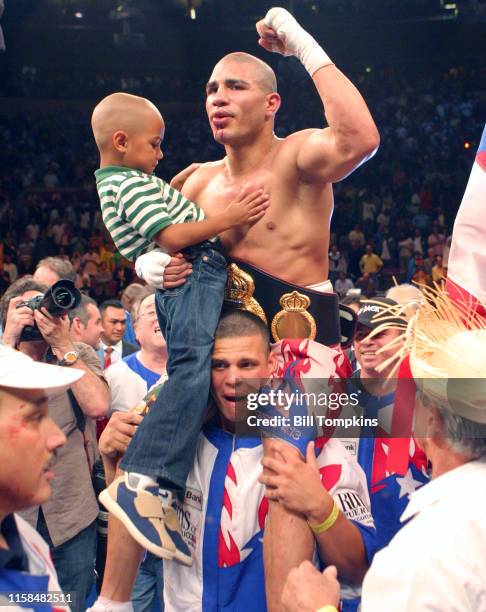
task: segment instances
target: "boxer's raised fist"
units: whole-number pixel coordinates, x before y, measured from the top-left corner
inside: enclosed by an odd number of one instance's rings
[[[271,44],[271,48],[266,50],[280,53],[285,56],[298,55],[298,49],[295,44],[295,34],[300,31],[305,34],[307,34],[290,13],[286,9],[279,7],[274,7],[268,11],[263,21],[266,38],[262,37]]]
[[[275,28],[266,24],[266,18],[257,22],[256,27],[258,33],[260,37],[258,43],[265,49],[270,52],[276,52],[285,56],[294,55],[291,51],[286,48],[284,34],[280,38]]]
[[[265,18],[256,24],[257,31],[260,37],[259,44],[268,51],[277,52],[285,56],[295,55],[303,64],[311,76],[320,68],[326,65],[333,64],[331,60],[311,35],[305,31],[288,11],[279,7],[274,7],[267,12]]]

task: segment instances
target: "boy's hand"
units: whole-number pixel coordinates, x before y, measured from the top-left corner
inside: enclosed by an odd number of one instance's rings
[[[248,193],[248,189],[243,189],[240,193],[235,201],[229,204],[224,214],[226,215],[231,226],[237,226],[255,223],[262,218],[269,205],[269,195],[265,193],[260,189]]]

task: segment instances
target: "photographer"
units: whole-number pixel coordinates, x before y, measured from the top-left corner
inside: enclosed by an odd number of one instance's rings
[[[51,316],[45,308],[32,310],[29,306],[20,304],[35,296],[42,295],[47,288],[30,278],[23,278],[11,285],[0,302],[0,318],[4,331],[3,341],[5,345],[16,348],[36,361],[47,362],[83,370],[86,374],[72,385],[72,394],[58,393],[49,398],[49,414],[66,436],[67,441],[58,454],[54,465],[56,475],[52,482],[52,496],[47,502],[23,515],[37,529],[49,544],[61,587],[65,591],[76,591],[76,604],[72,610],[85,610],[84,601],[90,590],[93,580],[96,539],[95,521],[98,513],[98,508],[91,481],[91,470],[96,454],[96,446],[92,434],[92,420],[104,416],[109,407],[109,390],[103,378],[101,366],[93,349],[85,344],[72,342],[69,335],[69,323],[67,315]],[[36,324],[42,339],[25,341],[21,338],[24,327]]]

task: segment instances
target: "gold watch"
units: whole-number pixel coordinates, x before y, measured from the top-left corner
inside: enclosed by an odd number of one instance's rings
[[[79,353],[75,351],[68,351],[58,363],[58,365],[63,366],[70,366],[74,365],[77,361],[79,357]]]

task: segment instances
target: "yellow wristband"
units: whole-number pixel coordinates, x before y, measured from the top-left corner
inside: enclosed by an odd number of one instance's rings
[[[335,606],[331,605],[327,605],[323,607],[322,607],[317,610],[317,612],[338,612],[337,608]]]
[[[338,518],[339,514],[339,508],[335,500],[334,502],[332,510],[328,517],[320,524],[316,525],[313,525],[308,522],[310,528],[314,534],[320,534],[326,531],[332,527]]]

